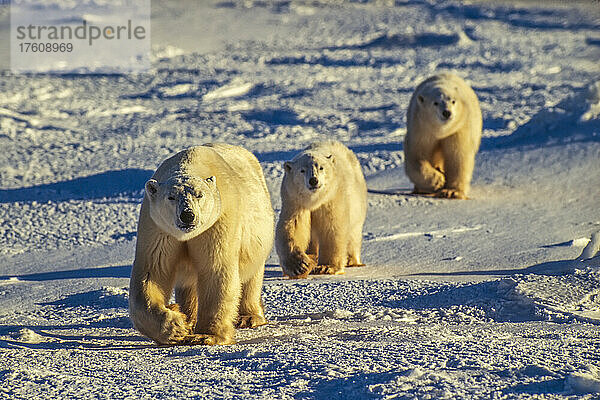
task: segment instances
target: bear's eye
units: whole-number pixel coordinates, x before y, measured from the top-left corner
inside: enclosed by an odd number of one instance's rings
[[[433,103],[435,106],[438,106],[439,104],[437,101]]]
[[[319,168],[320,172],[321,171],[324,169],[321,165]]]
[[[455,104],[457,102],[454,100],[452,100],[452,104]]]
[[[200,193],[196,193],[195,195],[197,198],[201,198],[203,197],[203,193],[199,192]]]

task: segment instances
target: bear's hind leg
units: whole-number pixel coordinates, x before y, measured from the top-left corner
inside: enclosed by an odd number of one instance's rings
[[[203,344],[207,345],[224,344],[233,344],[235,332],[234,324],[237,319],[241,293],[241,284],[239,272],[239,252],[240,246],[238,232],[227,232],[222,227],[215,224],[210,231],[193,239],[188,242],[188,250],[193,270],[197,271],[197,293],[198,309],[196,325],[194,331],[195,337],[190,340],[190,344]]]
[[[361,256],[360,258],[361,250],[361,239],[357,240],[355,239],[350,241],[348,248],[348,258],[347,267],[357,267],[366,266],[361,261]]]
[[[362,233],[364,222],[366,215],[366,203],[365,208],[361,213],[357,213],[357,217],[351,221],[351,231],[349,235],[349,239],[347,249],[348,254],[347,267],[358,267],[366,265],[361,262]]]
[[[198,295],[198,307],[197,322],[194,330],[194,334],[189,341],[190,344],[215,345],[234,344],[235,342],[234,338],[235,332],[234,324],[238,314],[238,306],[240,299],[240,293],[241,289],[239,279],[222,275],[220,276],[213,276],[208,282],[203,280],[199,284]]]

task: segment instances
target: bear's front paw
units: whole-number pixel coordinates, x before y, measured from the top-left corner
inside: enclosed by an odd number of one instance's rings
[[[253,328],[267,324],[267,320],[261,315],[241,315],[238,319],[236,326],[241,329],[246,328]]]
[[[337,275],[344,274],[345,270],[344,266],[328,265],[318,265],[318,266],[314,268],[311,272],[311,274],[318,274]]]
[[[200,334],[190,334],[192,335],[187,335],[181,343],[187,345],[224,345],[235,344],[235,340],[233,338],[221,337],[216,335]]]
[[[364,267],[367,265],[363,263],[350,263],[352,264],[348,264],[347,267]]]
[[[184,341],[184,338],[192,333],[192,327],[188,324],[186,316],[182,313],[175,310],[169,310],[164,314],[164,318],[161,326],[160,337],[155,340],[161,344],[178,344]]]
[[[464,191],[456,189],[445,188],[436,192],[436,197],[442,198],[455,199],[467,199],[467,197]]]
[[[282,265],[283,273],[290,278],[295,279],[306,278],[308,275],[317,265],[316,261],[314,259],[303,253],[299,253],[292,256]]]

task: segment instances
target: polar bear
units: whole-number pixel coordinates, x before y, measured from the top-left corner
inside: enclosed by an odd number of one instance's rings
[[[437,197],[466,199],[470,186],[476,155],[480,145],[482,130],[482,116],[477,96],[470,86],[458,76],[450,73],[441,73],[425,80],[417,87],[410,101],[407,114],[407,132],[404,143],[406,173],[415,186],[415,193],[435,193]]]
[[[359,163],[354,153],[342,144],[335,141],[326,141],[312,144],[290,161],[284,163],[285,172],[281,187],[282,210],[276,228],[275,245],[284,274],[292,278],[305,278],[309,273],[318,274],[344,274],[346,266],[362,266],[360,254],[362,239],[362,229],[366,215],[367,203],[367,190],[365,180]]]
[[[145,194],[140,213],[135,257],[130,282],[130,315],[135,327],[142,333],[160,344],[234,344],[234,323],[239,327],[255,327],[266,323],[261,298],[261,294],[265,262],[271,251],[274,238],[274,215],[262,170],[256,158],[244,148],[225,144],[208,144],[190,148],[180,152],[164,161],[145,185]],[[176,305],[168,303],[174,288]]]

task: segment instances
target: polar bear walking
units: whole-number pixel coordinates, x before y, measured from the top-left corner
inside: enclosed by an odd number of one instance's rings
[[[139,219],[136,252],[130,283],[130,314],[135,327],[142,333],[160,344],[229,344],[234,342],[234,323],[239,327],[255,327],[266,323],[261,297],[265,261],[270,253],[274,237],[274,215],[261,167],[255,157],[243,148],[224,144],[209,144],[186,149],[164,161],[147,183]],[[168,304],[174,288],[176,304]]]
[[[435,193],[438,197],[466,199],[470,186],[476,155],[480,145],[482,130],[482,116],[477,96],[469,85],[458,76],[448,73],[441,73],[427,79],[418,86],[411,98],[407,114],[407,132],[404,143],[406,173],[415,186],[415,193]]]
[[[366,217],[367,201],[367,190],[365,180],[358,160],[352,151],[339,142],[327,141],[312,144],[291,160],[284,164],[285,172],[281,187],[282,208],[276,229],[276,248],[284,274],[293,278],[305,278],[309,273],[320,274],[344,274],[346,266],[361,266],[362,228]]]

